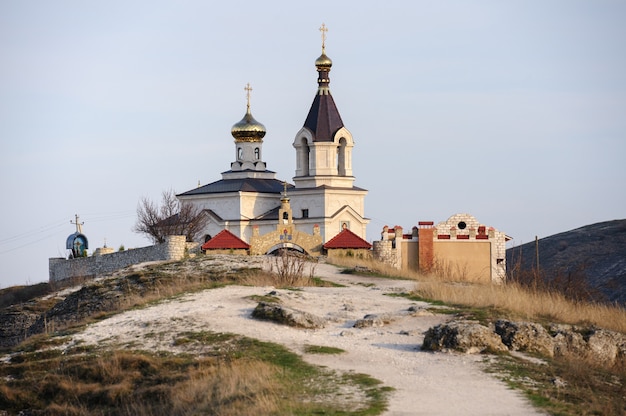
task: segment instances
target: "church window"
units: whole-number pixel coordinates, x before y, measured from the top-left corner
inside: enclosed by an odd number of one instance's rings
[[[302,218],[308,218],[309,216],[309,210],[307,209],[302,209]]]
[[[345,138],[341,138],[339,141],[339,145],[337,149],[337,165],[338,175],[342,176],[346,176],[346,148],[347,143]]]
[[[287,212],[283,212],[283,223],[286,224],[288,223],[289,216]]]
[[[237,157],[238,159],[242,159],[243,157],[243,150],[240,146],[238,149],[237,147]]]
[[[462,230],[464,230],[467,226],[467,224],[463,221],[462,221],[458,223],[458,228]]]
[[[255,159],[258,160],[260,159],[260,150],[258,147],[254,149]]]
[[[310,166],[310,151],[306,137],[302,137],[301,140],[302,147],[300,157],[301,157],[302,175],[305,176],[309,176]]]

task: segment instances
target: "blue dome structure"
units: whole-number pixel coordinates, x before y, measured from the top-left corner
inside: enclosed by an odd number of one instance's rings
[[[88,248],[88,241],[87,237],[83,234],[77,231],[67,237],[66,244],[66,249],[72,250],[72,255],[74,258],[79,257],[86,257],[86,253]]]

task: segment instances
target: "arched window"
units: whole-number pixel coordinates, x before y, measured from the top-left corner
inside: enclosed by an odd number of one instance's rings
[[[346,176],[346,147],[347,143],[345,138],[341,138],[339,141],[339,145],[337,149],[338,154],[337,155],[337,168],[339,176]]]
[[[260,158],[260,150],[258,147],[254,149],[255,160],[259,160]]]
[[[238,147],[237,150],[237,156],[238,160],[241,160],[243,157],[243,149],[240,147]]]
[[[301,140],[302,146],[301,150],[302,176],[309,176],[310,168],[310,151],[307,140],[304,136]]]

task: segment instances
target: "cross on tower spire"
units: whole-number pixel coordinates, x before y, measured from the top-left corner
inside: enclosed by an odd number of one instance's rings
[[[322,43],[322,53],[325,53],[325,46],[326,34],[328,31],[328,29],[324,23],[322,23],[322,25],[319,29],[320,33],[321,31]]]
[[[250,111],[250,93],[252,90],[251,86],[250,88],[250,83],[247,83],[246,87],[244,87],[244,90],[246,90],[247,100],[247,109],[249,113]]]

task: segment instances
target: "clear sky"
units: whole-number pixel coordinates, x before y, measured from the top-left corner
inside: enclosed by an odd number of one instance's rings
[[[246,112],[245,84],[252,83],[252,114],[267,127],[262,157],[278,178],[291,182],[295,172],[294,136],[303,124],[317,88],[314,62],[322,50],[319,28],[324,21],[328,28],[326,52],[333,61],[330,87],[345,124],[354,136],[353,167],[357,185],[369,190],[364,211],[369,218],[368,240],[378,239],[383,225],[411,227],[421,220],[443,221],[455,213],[465,212],[513,237],[515,245],[595,222],[626,218],[626,2],[620,0],[426,1],[338,1],[332,2],[258,1],[45,1],[3,0],[0,9],[0,287],[48,280],[48,257],[65,256],[65,238],[76,229],[70,222],[79,213],[92,250],[106,243],[111,247],[142,247],[150,241],[132,232],[138,201],[144,196],[158,201],[161,191],[171,188],[178,193],[218,180],[236,156],[230,129]]]

